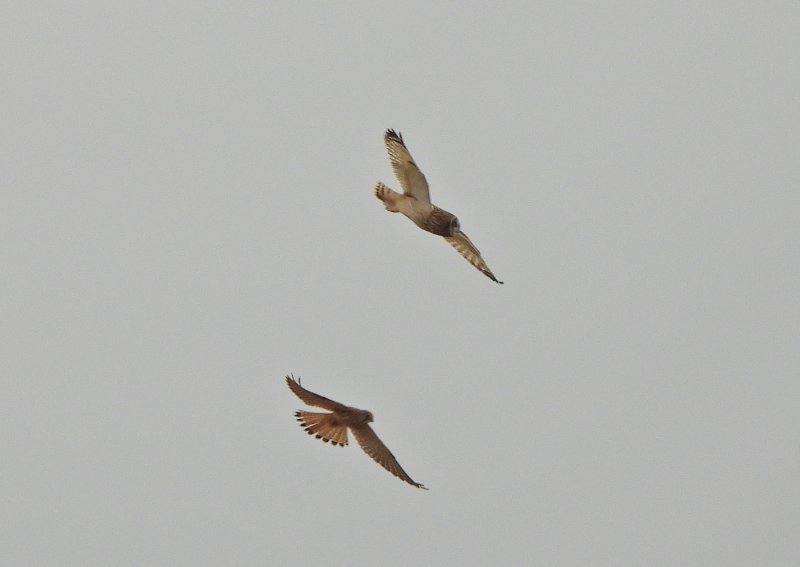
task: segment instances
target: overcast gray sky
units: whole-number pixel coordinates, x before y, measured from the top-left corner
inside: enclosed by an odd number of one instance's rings
[[[510,565],[790,566],[800,564],[800,165],[800,1],[559,2],[455,3],[135,2],[12,2],[2,20],[0,291],[2,489],[0,562],[6,565]],[[371,192],[377,179],[396,187],[381,139],[385,128],[399,129],[430,184],[433,201],[456,215],[504,286],[490,282],[440,239],[385,211]],[[316,392],[374,412],[376,430],[412,477],[431,491],[416,490],[383,471],[355,446],[336,450],[303,434],[291,414],[302,406],[283,382],[290,371]]]

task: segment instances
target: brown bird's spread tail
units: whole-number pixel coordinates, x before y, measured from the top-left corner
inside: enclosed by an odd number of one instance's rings
[[[348,440],[347,427],[337,423],[335,418],[331,414],[302,411],[296,411],[295,415],[303,428],[311,435],[326,442],[330,442],[334,445],[344,446],[348,445]]]

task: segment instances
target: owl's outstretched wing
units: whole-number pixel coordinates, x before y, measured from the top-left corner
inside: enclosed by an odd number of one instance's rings
[[[425,204],[430,204],[429,187],[426,179],[414,161],[403,141],[402,135],[389,128],[383,136],[393,170],[405,194],[412,197]]]
[[[468,262],[492,280],[500,284],[504,283],[497,279],[483,259],[479,251],[466,235],[460,231],[454,236],[444,237]]]

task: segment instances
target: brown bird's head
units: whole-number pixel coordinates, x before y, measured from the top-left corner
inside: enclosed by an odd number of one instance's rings
[[[374,421],[373,415],[370,411],[351,407],[346,409],[347,421],[354,426],[362,425],[370,423]]]

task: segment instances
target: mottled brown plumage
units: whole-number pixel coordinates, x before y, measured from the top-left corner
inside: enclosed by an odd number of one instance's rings
[[[303,401],[309,405],[329,410],[332,413],[297,411],[295,415],[303,428],[311,435],[333,445],[344,446],[348,445],[347,429],[351,431],[364,452],[389,472],[413,486],[428,490],[421,484],[416,482],[405,472],[389,449],[384,445],[368,424],[374,421],[372,413],[366,410],[350,407],[309,391],[300,385],[299,378],[296,382],[290,374],[286,378],[287,386]]]
[[[414,161],[404,143],[402,136],[390,128],[383,136],[392,168],[403,190],[403,194],[397,193],[379,181],[374,188],[375,196],[384,202],[386,209],[391,212],[400,212],[411,220],[421,229],[443,237],[466,259],[474,266],[495,282],[502,284],[491,271],[478,250],[461,230],[459,222],[455,215],[432,204],[430,200],[427,180]]]

